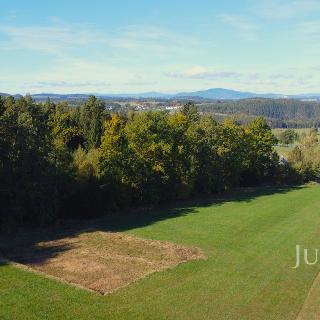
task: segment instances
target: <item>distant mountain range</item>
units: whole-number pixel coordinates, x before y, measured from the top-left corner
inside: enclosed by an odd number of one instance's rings
[[[223,100],[233,100],[253,98],[281,98],[304,99],[313,99],[320,100],[320,93],[316,94],[287,95],[282,94],[268,93],[264,93],[260,94],[251,92],[239,91],[229,89],[221,88],[211,88],[211,89],[189,92],[182,92],[174,94],[168,94],[156,92],[150,92],[138,94],[115,95],[115,96],[124,97],[156,98],[167,98],[171,99],[178,98],[198,98],[202,99]]]
[[[279,95],[270,93],[266,94],[258,94],[250,92],[245,92],[227,89],[221,88],[214,88],[206,90],[191,92],[185,92],[179,93],[175,96],[180,97],[199,97],[205,99],[231,100],[242,99],[252,98],[254,97],[275,98],[284,97],[284,95]]]
[[[174,94],[169,94],[157,92],[149,92],[133,94],[129,93],[119,94],[94,94],[97,96],[104,98],[142,98],[146,99],[150,98],[161,99],[201,99],[224,100],[233,100],[253,98],[286,98],[297,99],[316,100],[320,100],[320,94],[312,94],[290,95],[276,94],[272,93],[258,94],[256,93],[239,91],[221,88],[214,88],[206,90],[189,92],[182,92]],[[48,97],[55,100],[74,99],[84,99],[88,97],[88,94],[64,94],[44,93],[39,94],[33,94],[32,97],[36,100],[44,100],[48,98]],[[0,96],[8,96],[8,94],[0,93]],[[14,97],[19,97],[22,96],[18,94]]]

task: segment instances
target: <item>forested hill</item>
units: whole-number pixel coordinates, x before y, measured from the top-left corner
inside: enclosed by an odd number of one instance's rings
[[[109,111],[113,112],[135,110],[176,110],[189,101],[191,101],[196,104],[200,112],[213,114],[218,121],[222,120],[227,117],[234,116],[243,124],[247,124],[258,116],[263,116],[271,127],[320,127],[320,100],[284,98],[266,98],[258,97],[234,100],[236,99],[223,100],[215,99],[206,99],[195,96],[186,97],[182,96],[166,97],[121,97],[99,96],[99,99],[104,102]],[[72,94],[68,95],[52,94],[40,94],[31,96],[35,102],[46,102],[49,97],[51,101],[57,103],[66,103],[70,106],[76,108],[85,103],[89,96],[84,94]],[[23,96],[17,95],[13,97],[20,100]],[[7,97],[10,95],[0,93],[0,96]]]
[[[210,103],[203,103],[198,105],[200,111],[205,112],[213,113],[219,116],[228,115],[235,115],[245,122],[256,116],[263,116],[268,120],[269,124],[275,127],[318,127],[320,124],[320,101],[305,101],[293,99],[275,99],[255,98],[253,99],[234,100],[222,101],[218,101]]]

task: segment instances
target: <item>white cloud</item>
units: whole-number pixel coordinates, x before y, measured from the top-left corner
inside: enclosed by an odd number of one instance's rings
[[[138,87],[141,86],[151,86],[156,85],[159,83],[156,81],[151,81],[147,82],[149,81],[144,82],[138,81],[134,81],[130,82],[125,82],[124,85],[127,86],[135,86],[133,87],[138,86]]]
[[[246,71],[248,72],[243,72],[232,70],[225,70],[209,68],[202,66],[194,66],[181,71],[179,71],[166,73],[166,76],[171,78],[182,79],[208,80],[228,80],[255,81],[259,81],[263,80],[268,81],[278,79],[276,80],[282,79],[282,80],[294,78],[294,74],[288,73],[274,73],[256,72]]]
[[[295,39],[300,44],[304,56],[305,62],[311,61],[317,61],[320,53],[320,21],[310,20],[305,22],[300,23],[293,28]]]
[[[310,37],[313,39],[314,37],[319,38],[320,36],[320,21],[308,21],[302,23],[298,26],[298,30],[301,35],[305,37]]]
[[[91,55],[96,54],[100,56],[108,54],[108,59],[122,59],[127,62],[139,58],[144,60],[146,65],[148,59],[162,61],[165,59],[172,59],[172,54],[188,55],[191,50],[201,50],[205,44],[198,39],[189,35],[179,34],[165,28],[155,25],[130,25],[120,29],[110,31],[106,30],[99,30],[87,25],[83,26],[67,24],[56,18],[52,18],[52,25],[44,26],[40,26],[36,25],[32,26],[0,25],[0,35],[3,34],[9,39],[0,41],[1,50],[31,50],[60,57],[72,56],[79,57],[79,49],[84,49],[91,50]],[[96,58],[91,57],[93,61]]]
[[[233,79],[241,77],[241,73],[236,72],[232,71],[225,71],[211,70],[205,67],[201,66],[196,66],[181,72],[173,72],[167,73],[167,76],[171,78],[186,79],[204,79],[211,80],[222,79],[233,78]]]
[[[238,15],[228,14],[220,14],[216,16],[221,22],[233,28],[239,35],[239,36],[248,41],[254,41],[258,40],[258,35],[259,27],[256,23],[251,22],[243,17]]]
[[[15,87],[24,87],[27,92],[34,92],[40,90],[53,90],[61,92],[70,90],[91,91],[95,84],[98,90],[104,90],[104,84],[112,83],[111,88],[141,85],[154,83],[154,77],[149,75],[164,61],[171,62],[173,54],[181,56],[190,54],[190,50],[185,50],[185,46],[198,47],[200,41],[184,35],[178,34],[157,26],[145,25],[134,25],[111,32],[102,31],[88,26],[68,25],[55,18],[49,26],[32,26],[0,25],[0,33],[5,34],[4,40],[0,41],[1,49],[9,51],[34,51],[41,55],[45,54],[51,56],[45,60],[50,62],[45,69],[34,71],[28,71],[28,76],[19,75],[19,79],[12,79],[16,76],[12,73],[6,78],[7,83],[15,83]]]
[[[49,25],[17,26],[12,21],[0,26],[0,33],[5,35],[0,42],[1,50],[6,50],[0,65],[5,67],[0,77],[1,83],[0,91],[33,92],[45,91],[66,92],[127,92],[160,90],[165,91],[179,91],[184,87],[189,90],[200,89],[206,86],[223,86],[248,90],[267,91],[302,90],[307,84],[307,80],[298,82],[298,78],[310,71],[300,70],[300,76],[277,64],[269,68],[262,65],[247,63],[239,53],[239,61],[228,61],[218,56],[224,49],[215,51],[208,36],[201,37],[203,40],[156,25],[131,25],[110,31],[93,28],[92,26],[67,24],[56,18],[52,18]],[[218,16],[220,21],[233,30],[242,38],[248,41],[259,40],[260,22],[255,23],[257,16],[253,16],[248,19],[238,15],[222,14]],[[315,20],[302,22],[291,30],[298,42],[304,43],[303,51],[314,49],[315,55],[319,53],[318,47],[320,31],[320,23]],[[5,71],[12,61],[8,50],[20,50],[19,54],[24,53],[26,58],[35,56],[44,57],[39,64],[26,64],[25,69],[14,72]],[[314,46],[309,42],[303,42],[303,38],[314,40]],[[209,64],[213,61],[220,61],[215,67]],[[319,83],[319,76],[312,79],[315,84]],[[183,68],[189,65],[195,65],[189,68]]]
[[[0,32],[5,34],[8,38],[8,40],[2,41],[1,45],[2,49],[11,50],[22,50],[26,49],[59,55],[63,55],[66,51],[76,47],[85,46],[98,41],[106,41],[103,37],[95,32],[87,29],[87,30],[78,27],[74,27],[59,25],[60,26],[55,25],[46,27],[36,26],[25,26],[21,27],[9,25],[5,26],[0,26]]]
[[[259,4],[254,7],[254,11],[259,15],[267,18],[276,19],[287,19],[292,18],[310,13],[316,12],[320,11],[320,1],[316,0],[304,0],[282,1],[269,0],[267,1],[263,1],[259,2]]]
[[[308,73],[297,70],[293,73],[290,69],[285,69],[277,72],[262,70],[257,71],[249,70],[225,70],[210,68],[203,66],[195,66],[187,69],[165,74],[168,78],[179,80],[188,80],[191,90],[201,83],[205,83],[207,87],[227,87],[241,90],[257,92],[290,93],[307,90],[313,83],[316,87],[318,77],[312,72],[315,71],[310,69]]]
[[[106,82],[100,81],[86,81],[82,82],[80,81],[76,82],[58,81],[41,81],[30,84],[31,87],[36,88],[50,88],[48,87],[57,88],[61,88],[59,87],[68,88],[86,88],[91,87],[95,88],[104,87],[110,86],[110,84]]]
[[[200,39],[184,34],[174,32],[166,28],[154,25],[145,25],[130,25],[125,28],[118,30],[111,35],[108,40],[108,45],[117,50],[125,50],[131,53],[133,58],[142,57],[147,57],[147,60],[151,59],[152,60],[162,61],[166,59],[172,62],[172,55],[186,56],[187,55],[195,50],[201,50],[206,43],[203,43]]]
[[[107,61],[93,61],[81,58],[65,57],[56,60],[56,63],[42,71],[35,74],[28,74],[27,78],[22,79],[24,84],[25,91],[32,92],[47,91],[66,92],[70,92],[70,90],[77,92],[105,92],[122,83],[123,81],[132,77],[132,72],[124,67],[118,67],[113,65]]]

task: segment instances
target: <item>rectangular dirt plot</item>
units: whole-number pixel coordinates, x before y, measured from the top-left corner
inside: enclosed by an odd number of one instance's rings
[[[201,259],[205,258],[203,252],[199,248],[181,246],[166,242],[141,239],[127,234],[96,231],[85,232],[75,236],[63,238],[58,240],[41,242],[31,247],[19,249],[19,253],[9,254],[8,258],[44,273],[104,294],[109,293],[119,288],[129,284],[152,273],[174,267],[179,264],[190,260]]]

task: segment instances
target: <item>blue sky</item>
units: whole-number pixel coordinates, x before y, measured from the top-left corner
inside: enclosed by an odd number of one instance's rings
[[[89,0],[22,1],[12,0],[0,0],[0,92],[23,93],[55,92],[60,93],[107,93],[160,91],[165,92],[188,91],[219,87],[259,92],[298,93],[307,92],[320,92],[320,1],[316,0],[247,0],[239,1],[201,0],[195,1],[169,0]]]

